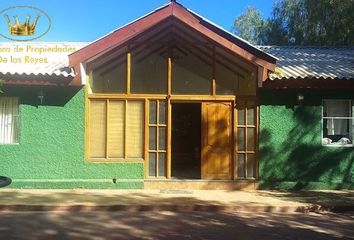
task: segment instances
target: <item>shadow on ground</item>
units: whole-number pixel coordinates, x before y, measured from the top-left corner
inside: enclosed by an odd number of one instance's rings
[[[113,212],[83,212],[72,214],[68,212],[18,212],[16,213],[1,213],[0,224],[0,235],[6,239],[25,239],[29,240],[36,239],[93,239],[97,240],[104,239],[198,239],[274,239],[349,239],[354,235],[353,224],[354,216],[345,215],[293,214],[274,214],[264,213],[260,214],[250,213],[225,213],[191,212],[187,213],[179,212]]]
[[[273,197],[284,200],[289,201],[294,201],[307,204],[314,204],[324,206],[354,206],[354,191],[282,191],[284,192],[276,191],[261,191],[256,194],[265,197]]]

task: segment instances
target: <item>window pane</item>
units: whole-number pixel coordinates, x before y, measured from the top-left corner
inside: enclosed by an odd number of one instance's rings
[[[324,111],[323,116],[326,117],[351,117],[350,105],[350,101],[346,100],[325,100],[324,103]]]
[[[343,144],[341,145],[351,144],[353,140],[353,131],[352,133],[353,124],[351,119],[338,119],[327,118],[323,119],[323,135],[325,139],[323,139],[323,143],[326,144]]]
[[[174,58],[172,69],[172,93],[177,94],[197,94],[210,95],[211,93],[212,69],[212,61],[211,59],[212,53],[210,49],[203,50],[209,52],[209,57],[204,54],[201,54],[197,48],[192,49],[185,49],[184,53],[176,50],[173,52]],[[179,47],[184,49],[183,45]]]
[[[156,153],[149,153],[149,176],[156,176]]]
[[[159,150],[166,150],[166,128],[164,127],[160,127],[159,130]]]
[[[149,150],[156,150],[156,140],[157,142],[156,133],[156,127],[149,127]]]
[[[240,58],[225,51],[220,48],[216,48],[216,64],[215,68],[217,87],[217,94],[230,94],[239,96],[242,95],[256,95],[257,77],[254,66],[245,62]]]
[[[166,176],[166,154],[164,153],[159,153],[158,156],[158,175],[161,176]]]
[[[108,117],[109,115],[108,126],[108,158],[123,158],[124,156],[124,136],[125,106],[125,102],[123,101],[109,101],[109,105],[108,106],[109,112]]]
[[[137,101],[128,101],[127,108],[127,118],[126,128],[127,130],[126,135],[127,137],[126,142],[127,158],[143,158],[143,147],[144,141],[143,143],[144,123],[144,106],[143,102]]]
[[[245,151],[245,129],[243,128],[238,128],[237,133],[237,141],[238,151]]]
[[[247,178],[252,178],[254,177],[254,173],[255,159],[255,154],[247,154]]]
[[[256,150],[255,149],[255,128],[247,128],[247,150],[252,151]]]
[[[166,105],[164,101],[159,101],[159,123],[162,124],[166,124],[166,112],[165,105]]]
[[[126,59],[125,55],[117,59],[112,60],[109,62],[100,66],[92,71],[92,75],[91,84],[93,93],[126,93]]]
[[[237,112],[238,118],[238,123],[236,124],[241,125],[245,125],[245,102],[238,102],[237,105],[238,114]]]
[[[256,125],[255,116],[255,106],[254,102],[248,102],[247,105],[247,125]]]
[[[221,59],[220,58],[220,63],[216,63],[216,92],[219,95],[235,95],[238,85],[238,77],[239,77],[236,73],[237,71],[232,69],[229,64]]]
[[[132,93],[167,93],[167,59],[160,55],[158,49],[154,51],[155,50],[151,48],[160,48],[163,46],[155,46],[147,49],[145,45],[138,48],[132,52],[131,83],[131,89]]]
[[[0,143],[3,144],[18,143],[19,141],[19,103],[18,98],[14,97],[0,97]]]
[[[238,160],[237,175],[240,178],[246,177],[244,175],[244,169],[245,165],[244,163],[245,159],[245,155],[243,154],[238,154]]]
[[[255,73],[251,73],[247,75],[246,74],[245,78],[241,78],[239,82],[239,84],[238,93],[244,95],[254,95],[256,94],[257,82],[256,74]]]
[[[90,143],[89,156],[92,158],[105,158],[106,148],[106,100],[91,100],[90,103]]]
[[[149,108],[149,124],[156,124],[157,122],[157,101],[150,101]]]

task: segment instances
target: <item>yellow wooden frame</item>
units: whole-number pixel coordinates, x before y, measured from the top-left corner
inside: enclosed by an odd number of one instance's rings
[[[236,100],[253,100],[256,104],[256,114],[255,118],[256,123],[255,148],[255,177],[258,178],[258,158],[259,110],[257,102],[257,96],[249,96],[221,95],[216,95],[216,82],[217,82],[215,74],[216,48],[213,46],[213,77],[210,88],[210,95],[184,95],[172,94],[172,57],[167,57],[167,65],[168,69],[167,74],[167,94],[139,94],[131,93],[131,53],[128,45],[127,59],[126,90],[126,94],[98,93],[92,93],[91,90],[90,81],[92,78],[92,71],[88,66],[88,72],[86,77],[88,80],[85,89],[85,116],[85,160],[92,163],[107,163],[128,162],[145,163],[145,176],[149,178],[149,161],[148,163],[149,143],[149,100],[166,100],[166,128],[167,132],[166,147],[166,178],[171,178],[171,158],[172,106],[172,102],[191,102],[196,101],[200,102],[207,101],[231,101],[235,107]],[[143,138],[144,142],[143,147],[143,159],[106,159],[89,159],[89,153],[90,145],[89,140],[90,118],[90,100],[93,99],[112,100],[125,100],[125,102],[132,100],[139,100],[143,102],[144,106],[144,129]],[[237,157],[238,152],[236,144],[237,144],[237,126],[238,112],[234,107],[231,114],[232,120],[232,143],[231,168],[234,169],[232,178],[237,180]],[[105,137],[108,138],[108,133]],[[106,157],[107,155],[107,148],[106,150]]]

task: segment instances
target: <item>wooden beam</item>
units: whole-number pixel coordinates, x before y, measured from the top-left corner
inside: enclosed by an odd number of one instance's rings
[[[212,72],[212,95],[215,96],[216,94],[216,55],[215,46],[213,46],[213,53],[212,62],[213,60],[212,69],[213,67]]]
[[[132,52],[128,51],[127,56],[127,80],[126,78],[127,82],[126,84],[127,86],[127,94],[129,95],[131,92],[131,53]]]
[[[167,172],[166,176],[168,180],[169,179],[171,178],[171,153],[172,149],[171,145],[172,141],[172,107],[171,100],[169,97],[167,100],[167,141],[166,145],[167,151],[167,162],[166,166]]]
[[[167,81],[168,93],[167,93],[169,97],[172,93],[172,59],[170,55],[167,60],[168,67],[168,71],[166,72],[168,72]]]
[[[105,141],[106,139],[105,154],[105,158],[108,159],[109,157],[108,153],[108,149],[109,133],[109,101],[107,98],[106,103],[106,136]]]

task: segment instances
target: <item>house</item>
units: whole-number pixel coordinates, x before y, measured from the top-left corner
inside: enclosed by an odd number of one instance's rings
[[[198,188],[253,189],[257,188],[322,189],[353,188],[354,173],[353,122],[354,76],[354,48],[253,46],[176,2],[171,2],[91,43],[1,43],[2,62],[0,66],[0,78],[4,81],[0,98],[0,175],[12,178],[12,188],[159,188]],[[26,59],[12,61],[13,56],[5,49],[24,48],[29,54]]]

